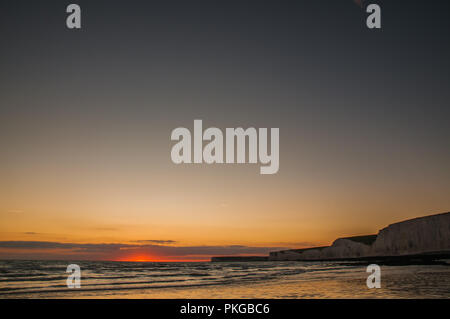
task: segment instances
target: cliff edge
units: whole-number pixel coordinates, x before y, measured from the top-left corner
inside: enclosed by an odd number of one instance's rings
[[[271,252],[269,256],[269,260],[322,260],[345,259],[384,256],[402,256],[422,254],[443,253],[450,253],[450,212],[440,214],[416,218],[392,224],[379,231],[377,235],[373,235],[350,237],[336,239],[330,247],[321,247],[297,250],[288,250],[275,252]]]

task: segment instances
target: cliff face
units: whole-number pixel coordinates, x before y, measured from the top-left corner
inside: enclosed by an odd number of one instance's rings
[[[384,255],[388,256],[397,255],[402,255],[433,252],[450,250],[450,213],[444,213],[405,221],[393,224],[381,230],[378,235],[376,240],[372,246],[371,254],[376,255]]]
[[[357,242],[350,240],[351,239],[340,238],[333,242],[332,246],[321,251],[321,257],[325,259],[334,259],[358,257],[367,256],[370,251],[370,246]]]
[[[331,246],[325,248],[301,250],[290,250],[270,253],[269,260],[314,260],[339,259],[381,256],[396,256],[450,251],[450,213],[441,214],[417,218],[393,224],[383,229],[376,235],[342,238],[335,240]]]
[[[310,249],[305,251],[285,250],[287,251],[274,252],[270,253],[269,260],[313,260],[332,259],[353,258],[362,257],[368,255],[370,251],[370,246],[352,240],[347,238],[340,238],[335,240],[331,246],[319,249]]]

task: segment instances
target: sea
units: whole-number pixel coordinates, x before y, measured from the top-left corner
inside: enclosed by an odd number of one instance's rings
[[[2,260],[0,264],[0,298],[30,298],[34,299],[51,298],[152,298],[180,298],[184,299],[199,298],[377,298],[450,298],[450,260],[438,265],[380,266],[380,288],[369,288],[367,284],[368,275],[367,264],[345,262],[297,262],[293,261],[263,262],[124,262],[102,261],[46,261]],[[67,273],[67,267],[72,264],[78,265],[80,270],[80,287],[68,287],[67,280],[71,273]],[[69,279],[69,284],[75,283]]]

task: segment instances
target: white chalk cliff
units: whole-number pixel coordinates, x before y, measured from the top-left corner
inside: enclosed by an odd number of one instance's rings
[[[342,238],[335,240],[331,246],[306,249],[289,250],[276,252],[270,252],[269,260],[325,260],[368,257],[379,256],[395,256],[410,255],[432,253],[450,253],[450,213],[444,213],[435,215],[427,216],[404,221],[392,224],[387,227],[380,230],[377,235],[373,235]]]

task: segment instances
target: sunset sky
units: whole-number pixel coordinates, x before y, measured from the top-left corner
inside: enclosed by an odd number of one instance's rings
[[[135,260],[205,260],[214,255],[263,255],[272,250],[330,244],[337,237],[375,233],[394,221],[450,211],[450,127],[449,123],[450,45],[445,31],[449,28],[448,1],[436,1],[434,11],[424,2],[404,10],[405,1],[378,1],[383,7],[383,30],[368,30],[365,25],[366,12],[350,0],[294,1],[76,1],[82,8],[82,30],[68,30],[65,25],[67,1],[26,2],[20,0],[0,3],[0,258]],[[259,175],[259,164],[175,165],[170,159],[172,129],[179,127],[193,128],[193,120],[202,118],[204,127],[276,127],[280,129],[280,171],[275,175]]]

